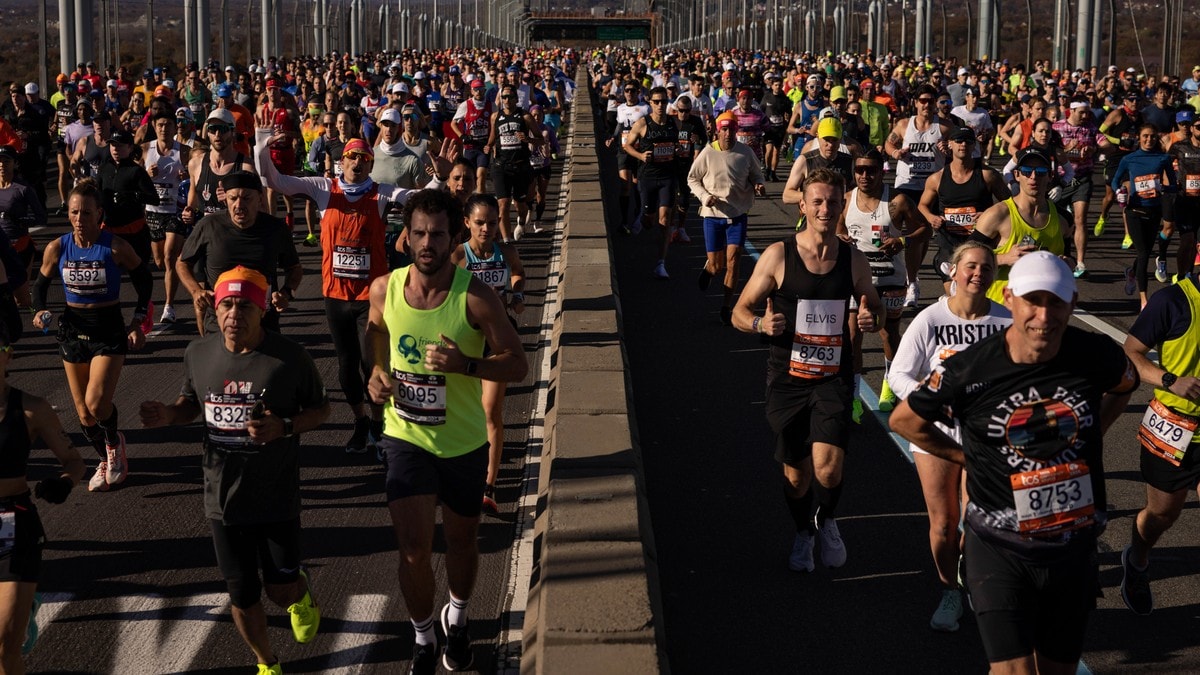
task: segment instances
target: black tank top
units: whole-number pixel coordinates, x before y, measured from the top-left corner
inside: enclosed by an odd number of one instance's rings
[[[670,120],[665,124],[658,124],[652,121],[651,116],[646,116],[646,131],[639,141],[638,151],[650,153],[648,160],[641,166],[641,176],[650,179],[664,179],[673,177],[679,136],[679,128]]]
[[[804,155],[810,171],[823,168],[832,170],[840,174],[845,182],[844,188],[848,190],[853,188],[855,184],[853,172],[853,160],[851,156],[845,153],[837,152],[833,160],[829,160],[820,155],[819,150],[812,150]]]
[[[224,212],[226,207],[223,201],[223,190],[220,189],[219,180],[227,174],[219,175],[214,173],[211,168],[211,149],[205,156],[196,188],[201,199],[203,214],[208,214]],[[237,171],[245,162],[244,155],[237,153],[232,171]]]
[[[1119,137],[1119,146],[1120,156],[1131,152],[1137,148],[1138,129],[1142,123],[1142,117],[1140,112],[1129,113],[1126,109],[1121,120],[1108,129],[1108,135]]]
[[[946,222],[944,226],[950,234],[965,236],[971,234],[978,215],[993,205],[993,196],[983,177],[984,169],[980,166],[975,167],[969,179],[963,183],[958,183],[953,180],[948,164],[942,171],[942,175],[938,188],[938,195],[943,217]]]
[[[510,165],[528,164],[530,156],[529,144],[519,139],[518,133],[523,133],[528,137],[529,132],[524,119],[525,112],[519,108],[515,113],[509,114],[502,111],[498,113],[496,122],[497,138],[496,161],[501,164]]]
[[[25,420],[22,392],[14,387],[10,387],[4,420],[0,421],[0,479],[21,477],[25,477],[31,446],[31,442]]]
[[[770,295],[774,311],[784,315],[788,328],[780,335],[769,338],[768,373],[772,382],[799,385],[821,382],[835,376],[852,377],[852,359],[848,328],[846,321],[849,311],[849,301],[853,294],[851,245],[838,239],[837,262],[828,274],[816,274],[808,270],[797,249],[795,236],[784,240],[785,264],[782,286]],[[797,322],[799,305],[803,306],[800,326]]]

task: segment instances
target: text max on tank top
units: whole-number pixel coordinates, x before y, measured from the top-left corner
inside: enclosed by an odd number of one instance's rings
[[[897,162],[895,184],[896,189],[923,189],[925,180],[944,165],[944,157],[937,146],[942,139],[941,126],[936,120],[932,120],[924,131],[917,130],[914,118],[910,118],[903,139],[903,146],[909,153],[906,159]]]

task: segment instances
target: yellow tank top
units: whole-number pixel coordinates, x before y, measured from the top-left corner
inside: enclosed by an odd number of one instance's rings
[[[441,343],[441,334],[457,343],[464,355],[476,359],[483,357],[484,338],[482,332],[471,325],[466,314],[466,298],[472,274],[455,265],[452,286],[444,302],[436,308],[425,310],[413,308],[406,301],[404,290],[411,266],[391,272],[389,277],[383,317],[389,336],[389,358],[393,387],[391,401],[384,409],[385,435],[412,443],[439,457],[449,458],[463,455],[480,448],[487,442],[485,417],[481,401],[481,379],[465,375],[430,371],[425,368],[425,345]]]
[[[1060,256],[1064,254],[1064,242],[1057,210],[1051,202],[1047,224],[1039,229],[1031,226],[1024,220],[1016,206],[1014,201],[1011,197],[1003,202],[1009,210],[1010,232],[1008,239],[1002,242],[993,250],[997,256],[1004,254],[1020,244],[1028,236],[1039,250],[1045,250]],[[998,303],[1004,304],[1003,291],[1007,284],[1010,265],[997,265],[996,276],[986,296]]]
[[[1162,342],[1160,353],[1160,364],[1166,370],[1178,376],[1200,376],[1200,331],[1196,330],[1196,325],[1200,318],[1200,293],[1193,282],[1182,280],[1177,284],[1183,291],[1188,303],[1191,328],[1182,335],[1174,339]],[[1178,412],[1195,417],[1200,415],[1200,404],[1179,396],[1163,388],[1155,388],[1154,397],[1162,403]]]

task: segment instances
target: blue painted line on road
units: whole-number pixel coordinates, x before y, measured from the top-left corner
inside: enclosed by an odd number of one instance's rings
[[[865,380],[860,378],[858,389],[858,395],[864,404],[874,415],[876,419],[887,432],[895,446],[910,464],[915,464],[909,442],[891,430],[888,421],[889,414],[878,410],[879,398],[877,394]]]

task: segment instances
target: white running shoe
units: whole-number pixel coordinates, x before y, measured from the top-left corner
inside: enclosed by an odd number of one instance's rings
[[[906,307],[917,307],[919,302],[920,296],[919,285],[917,282],[913,282],[908,285],[905,298],[904,305]]]
[[[101,491],[106,491],[110,488],[106,478],[107,472],[107,466],[105,462],[99,462],[95,473],[89,481],[88,486],[88,490],[92,492]]]
[[[945,632],[953,632],[959,629],[959,620],[963,613],[962,598],[959,589],[947,589],[943,591],[941,602],[930,620],[930,626],[933,630]]]
[[[823,527],[818,527],[817,532],[821,547],[821,557],[823,565],[828,568],[836,568],[844,565],[847,558],[847,552],[835,519],[829,517]]]
[[[524,229],[522,224],[518,223],[514,229],[513,234],[512,241],[519,241],[523,237],[524,233]]]
[[[664,261],[660,260],[654,269],[653,273],[656,278],[666,280],[670,278],[666,270]]]
[[[176,319],[176,315],[172,306],[168,304],[164,306],[160,321],[162,323],[175,323]]]
[[[789,557],[788,564],[789,569],[796,572],[812,572],[815,568],[813,557],[814,537],[810,534],[804,533],[802,534],[797,534]]]
[[[1156,263],[1155,274],[1156,280],[1160,283],[1167,283],[1169,278],[1166,261],[1160,257],[1156,257]]]
[[[110,486],[118,484],[122,482],[126,479],[128,472],[125,437],[122,432],[118,432],[119,443],[116,446],[106,443],[107,461],[107,466],[106,481]]]

